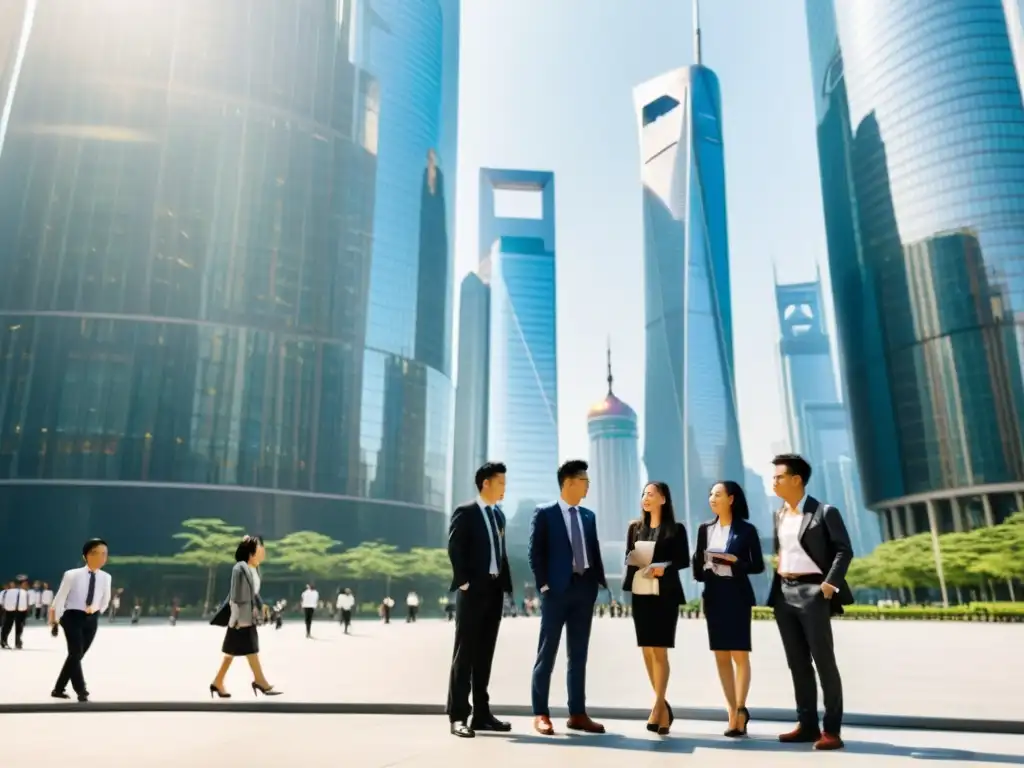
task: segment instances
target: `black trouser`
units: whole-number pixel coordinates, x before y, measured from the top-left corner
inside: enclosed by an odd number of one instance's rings
[[[497,578],[485,582],[472,585],[465,591],[459,591],[456,598],[455,635],[450,675],[448,699],[446,710],[451,722],[463,722],[470,716],[470,692],[472,687],[473,704],[472,709],[475,718],[490,716],[488,688],[493,658],[501,620],[504,596]]]
[[[311,629],[315,608],[303,608],[304,614],[306,632],[307,636],[311,634]]]
[[[34,609],[34,616],[37,621],[41,619],[43,609],[41,605],[37,605]]]
[[[348,633],[350,627],[352,615],[352,611],[349,609],[342,609],[340,612],[340,621],[344,628],[345,633]]]
[[[61,617],[60,624],[63,628],[68,651],[66,660],[54,686],[55,691],[64,692],[69,681],[78,695],[88,695],[81,664],[82,659],[89,649],[94,639],[98,625],[98,613],[87,614],[83,611],[67,609]]]
[[[4,615],[2,625],[2,629],[0,629],[0,645],[7,646],[12,627],[14,628],[15,634],[15,646],[20,647],[22,643],[22,637],[28,613],[27,611],[7,611]]]
[[[802,728],[818,731],[817,690],[816,669],[822,688],[825,711],[823,726],[825,733],[840,735],[843,712],[843,698],[841,677],[836,663],[831,625],[831,603],[821,592],[820,577],[805,577],[800,579],[782,579],[780,592],[774,603],[775,618],[780,634],[793,682],[799,723]]]
[[[383,610],[384,618],[384,623],[390,623],[391,609],[390,607],[385,606]]]
[[[418,610],[418,606],[407,606],[408,610],[407,615],[407,623],[414,622],[416,621]]]

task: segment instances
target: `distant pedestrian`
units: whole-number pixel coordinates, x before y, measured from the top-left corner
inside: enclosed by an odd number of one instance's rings
[[[301,605],[304,614],[306,633],[306,639],[312,638],[311,631],[312,623],[319,600],[319,593],[312,584],[307,584],[305,590],[301,596]]]
[[[351,589],[347,588],[339,593],[336,604],[339,612],[340,620],[345,634],[349,634],[355,600],[353,595]]]

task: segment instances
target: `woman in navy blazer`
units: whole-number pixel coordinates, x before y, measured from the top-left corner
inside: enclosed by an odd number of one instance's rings
[[[716,518],[700,525],[696,539],[696,550],[693,557],[694,579],[704,583],[703,600],[708,632],[710,649],[714,652],[718,672],[728,706],[729,723],[725,736],[736,737],[745,735],[750,718],[746,705],[751,679],[750,661],[752,609],[757,601],[748,575],[763,573],[765,567],[757,529],[748,521],[749,509],[742,487],[731,480],[715,483],[710,492],[709,503]]]

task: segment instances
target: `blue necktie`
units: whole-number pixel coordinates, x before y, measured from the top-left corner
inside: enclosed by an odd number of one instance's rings
[[[89,581],[85,603],[85,608],[88,609],[92,604],[95,595],[96,577],[96,572],[90,572]]]
[[[578,575],[585,573],[585,564],[583,536],[578,514],[577,507],[569,507],[570,521],[570,535],[573,558],[573,572]]]

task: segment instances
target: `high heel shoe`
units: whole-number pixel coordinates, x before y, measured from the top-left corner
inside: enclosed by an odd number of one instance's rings
[[[231,698],[231,694],[221,690],[214,684],[210,684],[209,689],[212,699],[215,695],[219,698]]]
[[[726,737],[737,738],[747,735],[747,729],[750,719],[750,714],[746,707],[742,707],[737,710],[737,716],[743,718],[743,723],[741,727],[731,728],[727,730],[724,734]]]
[[[663,726],[659,724],[657,731],[658,735],[668,735],[670,732],[670,728],[674,721],[674,714],[670,704],[666,700],[665,705],[668,716],[668,724]]]
[[[266,696],[272,696],[281,695],[282,692],[276,690],[271,686],[264,687],[253,681],[251,685],[254,695],[257,696],[259,692]]]

